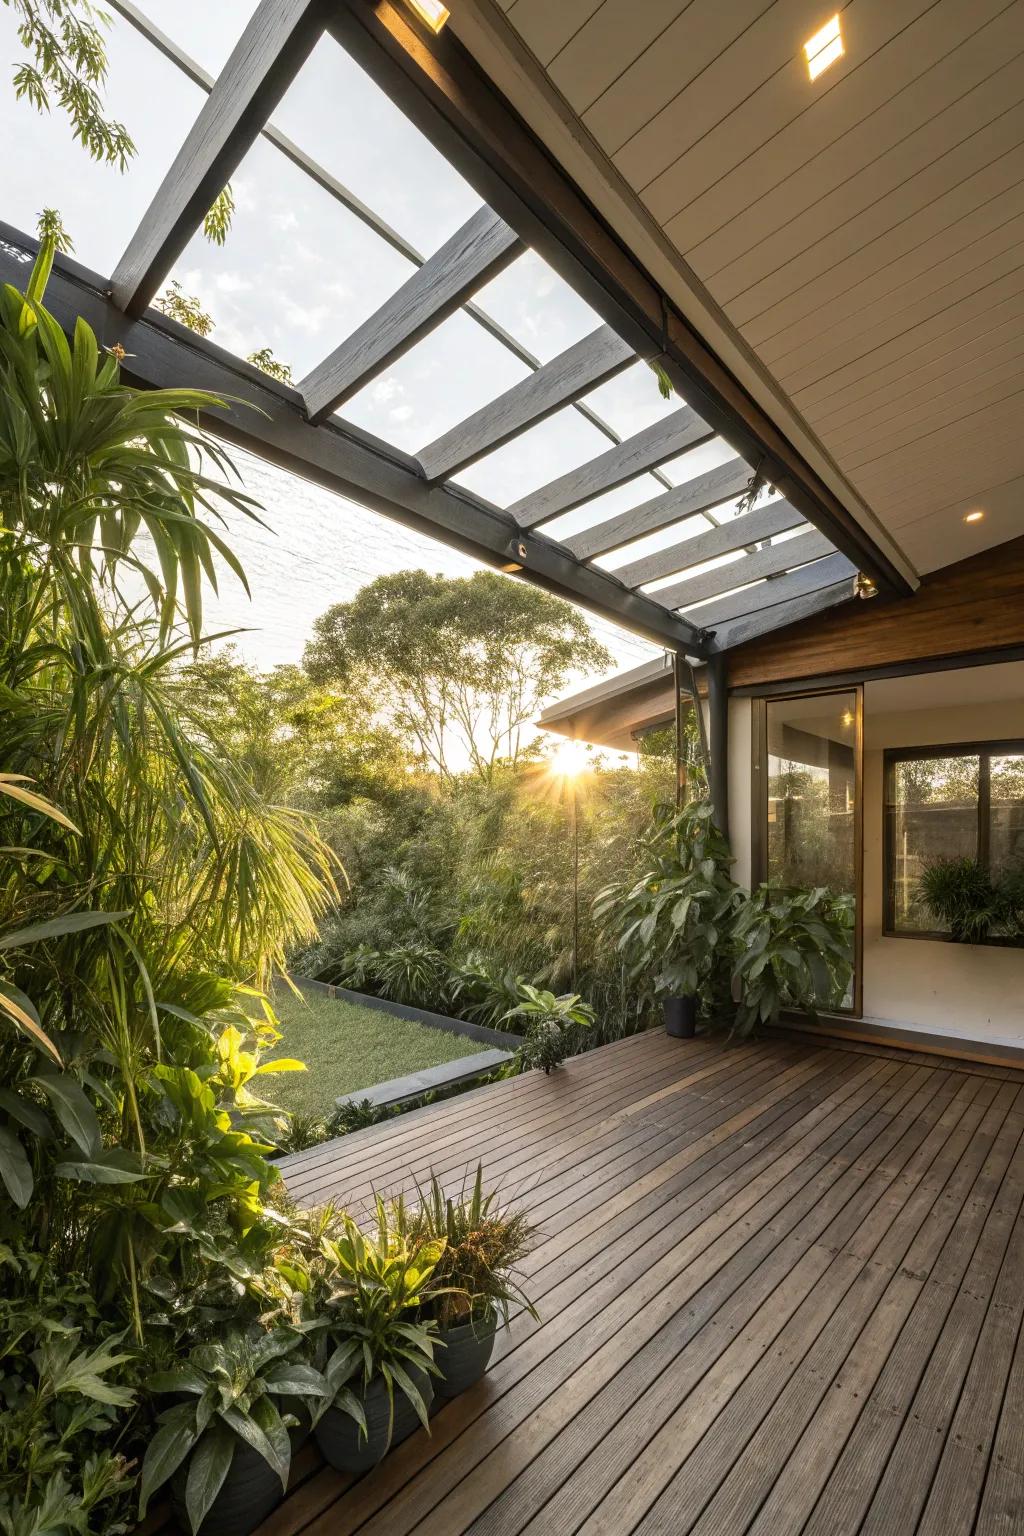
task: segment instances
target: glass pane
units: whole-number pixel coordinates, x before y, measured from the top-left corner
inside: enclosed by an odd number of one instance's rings
[[[810,888],[820,886],[856,902],[856,808],[859,789],[856,773],[856,693],[852,691],[767,702],[768,775],[767,836],[767,878],[773,884]],[[852,1006],[852,984],[842,1006]]]
[[[917,886],[927,866],[940,859],[978,857],[978,819],[979,757],[975,754],[896,761],[891,780],[891,802],[887,808],[892,865],[891,869],[893,925],[897,931],[934,932],[949,931],[917,898]]]
[[[548,361],[600,326],[600,318],[580,296],[533,250],[528,250],[501,273],[474,294],[474,303],[543,363]]]
[[[142,8],[147,18],[209,73],[219,74],[255,9],[256,0],[219,0],[217,5],[211,6],[208,0],[148,0]]]
[[[990,864],[993,873],[1000,873],[1012,868],[1024,868],[1024,751],[1012,754],[993,756],[990,761]]]

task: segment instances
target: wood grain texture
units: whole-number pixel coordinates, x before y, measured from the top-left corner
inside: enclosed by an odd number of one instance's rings
[[[1024,1395],[1024,1353],[1013,1354],[1024,1313],[1020,1260],[1024,1251],[1024,1071],[821,1037],[750,1042],[729,1049],[715,1038],[676,1043],[655,1031],[577,1058],[549,1077],[532,1072],[281,1161],[285,1182],[303,1201],[333,1191],[358,1200],[371,1187],[403,1187],[427,1163],[453,1191],[476,1159],[529,1207],[543,1234],[522,1275],[541,1318],[520,1314],[499,1338],[488,1376],[354,1484],[307,1458],[292,1491],[257,1536],[407,1536],[431,1528],[456,1536],[549,1536],[553,1532],[792,1536],[806,1529],[969,1535],[977,1511],[987,1532],[1016,1528],[1022,1440],[1012,1415]],[[950,1525],[937,1524],[933,1491],[954,1480]]]
[[[716,528],[697,534],[681,543],[616,568],[614,573],[629,586],[639,586],[772,537],[806,522],[804,516],[783,499],[734,518]]]
[[[744,460],[735,458],[680,485],[566,538],[562,542],[579,558],[590,558],[625,545],[631,541],[660,530],[684,519],[712,509],[743,490],[750,480],[752,472]]]
[[[420,451],[417,456],[428,480],[444,479],[493,450],[626,367],[636,357],[631,347],[609,326],[601,326]]]
[[[506,267],[522,249],[518,235],[485,204],[382,305],[299,384],[311,421],[323,418],[411,348],[419,340],[456,310],[471,293]]]
[[[854,568],[844,555],[833,552],[793,572],[782,567],[783,573],[744,590],[711,600],[697,609],[693,621],[707,629],[746,615],[758,614],[853,576]],[[805,537],[822,539],[823,535],[810,535]],[[786,545],[779,546],[779,559]],[[758,557],[749,557],[751,562]]]
[[[523,528],[533,527],[610,490],[712,438],[715,434],[697,413],[684,406],[513,504],[508,510]]]
[[[136,316],[150,303],[159,286],[239,164],[322,33],[327,9],[324,0],[260,0],[115,270],[109,287],[117,307]]]
[[[789,627],[779,635],[737,646],[728,656],[729,686],[737,687],[916,661],[1024,645],[1024,537],[1020,537],[925,577],[914,596],[896,601],[881,596],[866,602],[854,602]]]

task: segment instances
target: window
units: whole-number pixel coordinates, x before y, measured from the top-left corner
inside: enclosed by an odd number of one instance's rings
[[[754,876],[779,886],[824,887],[852,901],[855,917],[855,974],[842,1007],[856,1011],[859,1007],[860,855],[860,731],[861,701],[859,688],[762,700],[755,735],[755,839]]]
[[[964,858],[974,860],[996,877],[1024,866],[1024,741],[1014,741],[890,750],[885,753],[885,933],[897,936],[950,937],[950,930],[921,900],[918,887],[927,868],[941,861]],[[1004,942],[997,933],[986,942]]]

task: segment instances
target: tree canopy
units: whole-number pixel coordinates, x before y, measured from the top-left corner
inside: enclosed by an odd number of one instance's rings
[[[464,763],[483,781],[490,782],[499,763],[519,764],[526,748],[525,727],[574,674],[611,665],[610,652],[594,638],[582,614],[558,597],[486,570],[467,578],[453,578],[410,570],[378,577],[348,602],[334,605],[318,619],[304,658],[305,671],[318,684],[364,688],[397,731],[411,742],[421,760],[450,782]]]

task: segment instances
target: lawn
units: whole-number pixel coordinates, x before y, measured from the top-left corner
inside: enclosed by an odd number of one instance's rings
[[[283,991],[275,993],[274,1004],[284,1037],[271,1055],[297,1058],[305,1063],[308,1070],[261,1079],[261,1089],[269,1099],[290,1111],[326,1117],[333,1111],[335,1098],[431,1066],[465,1057],[487,1048],[471,1040],[389,1014],[310,992],[297,997]]]

